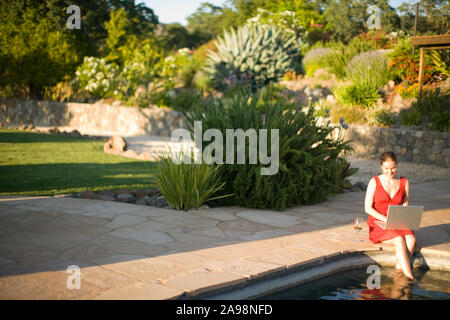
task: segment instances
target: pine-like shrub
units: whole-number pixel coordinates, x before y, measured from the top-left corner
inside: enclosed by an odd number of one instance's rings
[[[300,58],[299,51],[296,40],[293,36],[285,34],[284,32],[274,26],[250,24],[238,28],[236,32],[233,28],[228,32],[224,32],[223,38],[218,38],[216,42],[217,52],[209,51],[206,70],[213,79],[213,84],[216,89],[223,90],[233,86],[242,85],[249,85],[252,89],[256,89],[281,79],[286,72],[293,70],[300,65]]]
[[[223,139],[222,143],[224,163],[221,167],[220,172],[225,184],[221,192],[225,194],[234,194],[234,196],[219,200],[219,204],[232,205],[279,210],[298,205],[317,203],[326,200],[329,195],[338,192],[342,182],[341,175],[344,163],[341,159],[345,152],[350,150],[348,142],[344,142],[341,136],[334,140],[331,134],[333,129],[330,125],[319,126],[316,121],[313,107],[308,108],[304,113],[297,105],[286,103],[283,99],[275,101],[262,100],[258,95],[240,92],[231,99],[224,100],[218,99],[205,102],[199,105],[194,112],[185,113],[192,134],[194,134],[194,121],[201,121],[203,135],[207,129],[217,129],[222,133]],[[257,133],[261,129],[267,129],[268,153],[276,152],[276,148],[271,147],[272,134],[271,129],[278,129],[279,138],[278,142],[279,168],[275,175],[261,175],[261,169],[270,165],[262,164],[259,157],[255,165],[250,163],[250,146],[249,139],[245,139],[245,164],[237,164],[237,147],[231,155],[234,164],[227,164],[224,159],[229,156],[226,152],[226,129],[241,129],[245,132],[254,129]],[[210,145],[204,141],[201,151]],[[258,140],[262,138],[260,133]]]

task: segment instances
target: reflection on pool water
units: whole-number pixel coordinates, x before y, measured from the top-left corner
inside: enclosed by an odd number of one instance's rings
[[[260,297],[257,299],[286,300],[314,300],[318,299],[335,300],[359,300],[390,299],[413,300],[450,300],[450,272],[446,271],[434,270],[419,268],[412,270],[417,283],[410,282],[401,272],[397,271],[392,267],[381,267],[381,285],[380,289],[368,289],[366,283],[370,274],[366,273],[366,269],[357,269],[341,272],[287,289]]]

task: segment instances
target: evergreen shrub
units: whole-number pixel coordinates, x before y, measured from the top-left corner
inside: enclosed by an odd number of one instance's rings
[[[235,205],[256,208],[266,208],[274,210],[283,210],[289,207],[320,202],[326,200],[329,195],[337,193],[342,182],[341,174],[346,164],[342,159],[345,153],[350,150],[349,141],[345,142],[340,134],[334,140],[332,136],[333,128],[328,124],[321,126],[317,124],[313,107],[302,109],[294,104],[287,103],[284,99],[273,101],[262,99],[260,95],[241,91],[230,99],[218,99],[205,101],[192,112],[184,112],[187,122],[192,134],[194,133],[194,121],[202,121],[202,133],[209,129],[217,129],[222,133],[224,161],[226,150],[226,129],[241,129],[245,132],[249,129],[253,129],[258,133],[260,129],[267,129],[267,143],[270,155],[271,129],[279,129],[279,171],[273,175],[261,175],[261,168],[269,165],[263,165],[258,159],[257,164],[250,164],[249,157],[249,143],[247,138],[244,145],[246,151],[244,164],[237,164],[236,146],[234,150],[234,164],[221,164],[220,174],[225,184],[219,194],[235,194],[231,197],[218,200],[218,204]],[[203,150],[210,144],[204,142],[202,146]]]

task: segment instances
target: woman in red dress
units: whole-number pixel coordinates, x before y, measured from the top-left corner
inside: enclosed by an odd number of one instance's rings
[[[397,261],[396,269],[401,269],[407,278],[414,279],[411,269],[410,261],[414,248],[416,240],[413,230],[385,230],[378,226],[374,221],[381,221],[386,222],[386,217],[389,205],[408,205],[409,197],[409,183],[406,178],[394,179],[397,168],[397,160],[394,152],[384,152],[380,158],[380,165],[382,173],[378,176],[374,176],[370,181],[367,188],[365,200],[365,211],[369,216],[367,223],[369,226],[369,239],[375,244],[380,242],[394,244]]]

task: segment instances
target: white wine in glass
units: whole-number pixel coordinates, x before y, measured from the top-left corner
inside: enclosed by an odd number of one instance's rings
[[[355,217],[354,220],[354,224],[353,226],[357,234],[362,230],[363,226],[364,218],[362,217]],[[361,240],[358,241],[361,242]]]

